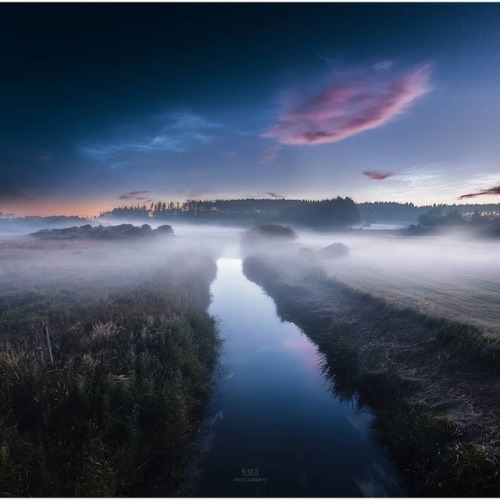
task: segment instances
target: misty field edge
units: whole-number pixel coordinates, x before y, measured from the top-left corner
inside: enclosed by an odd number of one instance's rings
[[[0,358],[0,437],[0,494],[15,496],[144,496],[162,494],[175,495],[184,473],[185,453],[200,420],[203,408],[211,392],[212,376],[221,343],[216,322],[206,311],[210,302],[210,286],[218,271],[214,259],[192,254],[188,265],[177,266],[173,273],[159,271],[138,284],[112,296],[105,309],[94,303],[81,303],[82,321],[76,324],[70,333],[53,340],[55,364],[41,364],[29,336],[5,338]]]
[[[411,494],[421,496],[498,496],[500,489],[497,450],[493,447],[479,444],[445,412],[430,408],[423,398],[414,397],[414,381],[398,374],[398,361],[387,355],[381,359],[372,346],[363,346],[363,334],[352,330],[357,327],[344,317],[336,319],[308,296],[297,280],[290,279],[282,269],[262,254],[247,256],[243,263],[243,270],[246,277],[260,286],[275,302],[279,315],[285,320],[295,323],[316,344],[324,356],[323,373],[331,380],[337,396],[350,401],[357,394],[357,404],[369,407],[375,416],[373,427],[376,434],[387,447],[404,476]],[[308,291],[318,282],[326,283],[340,294],[349,299],[368,301],[382,314],[409,317],[433,333],[436,348],[447,350],[454,361],[486,377],[499,373],[498,337],[485,334],[470,325],[432,317],[408,307],[399,309],[380,298],[357,290],[325,275],[316,268],[305,265],[299,260],[290,258],[297,270],[302,267],[301,279],[308,279],[312,283]],[[487,350],[491,344],[494,352]]]

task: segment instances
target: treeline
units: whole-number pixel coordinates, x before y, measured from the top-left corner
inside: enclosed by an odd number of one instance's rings
[[[486,212],[483,212],[477,209],[467,216],[457,207],[447,210],[443,207],[437,206],[430,209],[418,217],[418,223],[423,226],[432,227],[444,225],[451,225],[474,224],[486,224],[496,220],[500,220],[500,211],[498,214]]]
[[[110,211],[101,213],[99,217],[137,217],[142,218],[146,217],[158,219],[174,216],[210,215],[217,216],[227,216],[250,217],[257,216],[274,215],[278,214],[280,210],[293,206],[302,202],[299,200],[287,200],[255,199],[228,200],[188,200],[182,203],[178,202],[168,202],[161,201],[153,202],[149,205],[127,205],[115,208]]]
[[[500,204],[482,204],[454,205],[439,204],[420,206],[416,206],[412,203],[381,202],[359,203],[358,205],[362,220],[369,223],[382,222],[415,222],[420,216],[425,214],[430,211],[438,211],[442,213],[456,212],[465,217],[469,218],[476,214],[481,217],[486,218],[500,218]]]
[[[100,218],[106,218],[171,220],[208,221],[220,222],[231,221],[242,223],[285,223],[316,227],[329,226],[348,226],[363,221],[367,223],[388,222],[414,223],[421,216],[432,210],[444,213],[455,212],[468,220],[474,217],[484,220],[500,218],[500,204],[450,205],[440,204],[416,206],[412,203],[382,202],[373,202],[356,204],[350,197],[342,198],[338,197],[324,200],[274,199],[258,199],[254,198],[227,200],[188,200],[182,203],[159,201],[153,202],[148,205],[125,205],[100,214]]]
[[[250,199],[220,200],[188,200],[182,203],[178,202],[169,202],[161,201],[153,202],[148,205],[134,205],[118,207],[109,212],[101,213],[101,216],[116,215],[144,215],[159,218],[163,215],[174,215],[194,213],[213,213],[225,215],[247,215],[276,214],[281,210],[301,203],[306,200],[262,199],[248,198]]]
[[[352,199],[339,197],[331,199],[317,200],[254,199],[224,200],[205,200],[201,201],[189,200],[183,203],[165,202],[160,201],[152,203],[148,206],[142,205],[118,207],[108,212],[101,213],[100,217],[125,218],[182,219],[204,221],[228,221],[232,220],[265,223],[285,222],[305,226],[347,226],[358,223],[360,219],[359,209]]]
[[[346,226],[358,223],[360,220],[360,213],[356,204],[349,198],[338,198],[328,200],[304,202],[280,211],[278,221],[311,227],[330,226]]]
[[[451,209],[446,211],[441,207],[434,207],[418,216],[418,225],[411,224],[401,232],[407,235],[420,235],[431,234],[453,228],[461,228],[474,237],[479,237],[496,238],[500,237],[500,213],[490,212],[483,212],[476,210],[471,214],[464,215],[458,208]]]

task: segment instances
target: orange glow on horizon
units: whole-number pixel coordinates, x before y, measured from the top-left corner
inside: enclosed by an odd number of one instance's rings
[[[34,216],[77,216],[91,218],[98,216],[101,213],[115,208],[119,204],[107,201],[97,201],[89,202],[76,200],[57,202],[50,200],[39,200],[27,202],[13,202],[0,205],[0,212],[4,214],[12,214],[19,217]]]
[[[117,207],[129,204],[125,201],[116,199],[111,201],[107,199],[85,200],[78,199],[57,201],[52,199],[23,201],[16,201],[0,203],[0,213],[4,215],[11,214],[17,217],[36,216],[46,217],[51,216],[77,216],[89,218],[99,217],[100,213],[110,211]],[[340,192],[341,197],[349,196],[358,204],[362,203],[379,202],[413,203],[416,207],[436,204],[453,205],[473,205],[496,204],[500,203],[500,197],[496,195],[484,195],[469,199],[459,199],[446,196],[433,196],[429,194],[412,199],[401,196],[379,197],[366,196],[360,197],[350,196]],[[338,196],[333,194],[318,195],[290,193],[288,199],[324,199]],[[224,196],[215,196],[219,199],[239,199],[238,197]],[[186,200],[175,200],[169,197],[168,200],[182,203]],[[166,199],[158,196],[158,201]]]

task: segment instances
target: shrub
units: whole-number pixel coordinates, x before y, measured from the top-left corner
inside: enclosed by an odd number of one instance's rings
[[[342,257],[348,255],[350,250],[345,244],[341,243],[335,242],[319,250],[320,256],[328,258],[331,257],[337,258],[338,257]]]

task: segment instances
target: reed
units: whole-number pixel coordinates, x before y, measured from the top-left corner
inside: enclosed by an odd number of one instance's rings
[[[0,496],[160,496],[175,495],[184,472],[184,454],[199,421],[201,408],[210,395],[212,375],[221,343],[215,320],[205,311],[210,299],[209,287],[216,274],[216,266],[212,259],[190,254],[189,265],[160,265],[139,276],[133,272],[116,282],[106,280],[106,274],[80,287],[74,283],[66,303],[60,303],[61,289],[57,282],[37,292],[3,293],[0,302],[9,303],[10,317],[4,318],[0,352]],[[41,318],[46,321],[54,362],[50,363]],[[28,306],[33,312],[33,316],[23,316]]]
[[[414,374],[410,377],[401,375],[408,356],[418,356],[420,369],[425,371],[427,363],[436,362],[436,351],[444,353],[438,355],[441,377],[459,370],[474,373],[474,377],[485,381],[498,373],[498,337],[481,332],[472,326],[426,315],[410,308],[397,308],[376,297],[358,291],[323,274],[300,259],[286,258],[279,262],[262,254],[245,258],[243,269],[246,276],[261,286],[275,301],[279,316],[298,325],[317,345],[323,356],[322,371],[331,381],[335,395],[344,400],[349,400],[361,407],[368,406],[375,415],[373,426],[377,436],[387,447],[407,481],[411,495],[423,496],[498,496],[500,489],[499,463],[494,444],[482,445],[480,439],[491,439],[470,432],[456,421],[468,419],[459,405],[454,408],[453,418],[441,409],[456,403],[448,400],[449,394],[438,378],[430,384]],[[430,405],[422,394],[430,394],[439,402]],[[419,349],[407,347],[408,340]],[[387,324],[392,329],[389,336]]]

